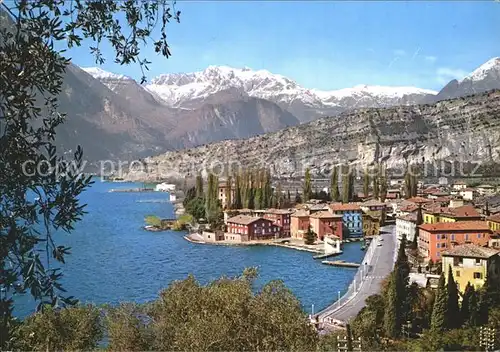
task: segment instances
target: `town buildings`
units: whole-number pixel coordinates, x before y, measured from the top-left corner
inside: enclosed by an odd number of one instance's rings
[[[238,215],[228,219],[226,223],[226,231],[224,235],[224,240],[230,242],[243,242],[255,240],[266,240],[278,238],[280,237],[280,227],[276,225],[270,220],[260,217],[254,217],[246,215]]]
[[[363,213],[359,204],[353,203],[334,203],[329,205],[329,209],[333,214],[342,215],[343,229],[343,238],[352,237],[363,237],[363,220],[362,215]]]
[[[229,206],[228,201],[234,201],[235,193],[235,189],[231,185],[230,194],[231,199],[227,199],[228,195],[228,191],[226,182],[220,182],[218,186],[217,194],[218,198],[221,203],[222,209],[224,209],[228,207]]]
[[[483,286],[487,276],[494,280],[499,278],[500,268],[500,258],[498,250],[479,246],[474,244],[462,244],[442,252],[442,270],[445,274],[447,281],[450,266],[451,267],[454,279],[456,281],[458,289],[463,293],[468,282],[477,289]]]
[[[291,214],[291,238],[303,239],[304,235],[307,231],[309,227],[310,223],[309,218],[309,211],[300,209]]]
[[[291,233],[291,214],[294,213],[290,210],[282,209],[268,209],[264,211],[263,216],[264,218],[272,221],[273,223],[281,228],[280,232],[282,237],[290,237]]]
[[[396,235],[399,241],[405,236],[407,242],[413,242],[416,234],[417,226],[417,214],[415,210],[414,212],[404,215],[400,216],[396,218]]]
[[[420,255],[425,258],[434,262],[441,261],[442,253],[450,249],[456,245],[472,243],[481,246],[487,246],[490,238],[491,231],[485,221],[458,221],[454,222],[445,222],[419,225],[418,247]]]
[[[316,212],[310,215],[309,219],[312,230],[316,233],[318,239],[323,240],[328,235],[336,235],[341,241],[343,238],[343,230],[342,215],[338,215],[328,211],[319,211],[321,212]]]

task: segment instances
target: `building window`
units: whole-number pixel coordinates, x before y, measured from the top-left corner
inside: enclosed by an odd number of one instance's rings
[[[480,265],[481,263],[481,259],[476,259],[475,262],[476,265]]]
[[[478,234],[477,237],[478,239],[481,238],[481,234]]]
[[[451,236],[451,240],[454,241],[455,240],[455,236],[453,233]]]
[[[456,272],[456,276],[455,274],[456,277],[460,277],[460,272],[458,269]]]
[[[474,272],[473,275],[474,279],[482,279],[482,273],[478,272]]]
[[[467,234],[465,234],[465,239],[466,241],[469,240],[469,235]]]

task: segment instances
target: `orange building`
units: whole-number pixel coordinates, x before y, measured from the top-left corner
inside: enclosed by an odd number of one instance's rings
[[[291,219],[290,233],[292,238],[302,239],[310,224],[309,213],[304,210],[299,210],[291,214],[290,220]]]
[[[337,235],[342,242],[342,220],[343,216],[334,214],[328,211],[321,211],[313,214],[309,217],[312,230],[316,233],[319,240],[323,240],[326,235]]]
[[[441,253],[446,251],[456,245],[471,243],[481,246],[487,246],[489,241],[491,232],[486,221],[459,221],[455,222],[429,223],[420,225],[419,230],[418,245],[420,253],[422,256],[435,262],[441,261]]]

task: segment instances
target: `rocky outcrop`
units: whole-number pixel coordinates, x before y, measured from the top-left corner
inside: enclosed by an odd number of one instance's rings
[[[317,173],[328,172],[334,164],[345,163],[367,165],[376,162],[385,162],[389,168],[396,168],[407,163],[424,163],[438,160],[457,161],[495,161],[500,159],[500,91],[496,90],[477,95],[442,101],[432,104],[373,109],[361,109],[334,117],[322,118],[313,122],[244,140],[231,140],[175,152],[170,152],[145,159],[149,171],[136,165],[124,177],[131,179],[142,179],[162,177],[182,177],[195,174],[201,170],[219,170],[227,165],[245,167],[270,167],[275,176],[301,176],[307,166]]]

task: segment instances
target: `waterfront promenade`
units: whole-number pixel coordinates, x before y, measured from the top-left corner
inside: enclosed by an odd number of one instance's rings
[[[383,231],[379,237],[383,239],[382,246],[377,246],[378,239],[374,239],[367,250],[365,257],[360,267],[346,293],[331,305],[313,317],[326,329],[330,329],[336,326],[343,326],[357,315],[364,306],[366,298],[374,294],[379,293],[383,280],[389,275],[393,268],[397,251],[397,242],[394,225],[383,227]]]

